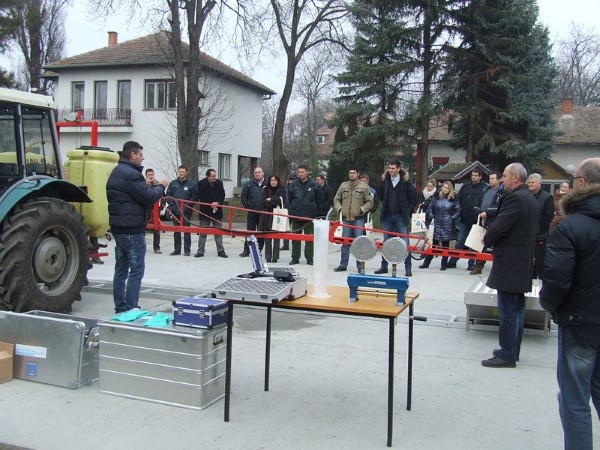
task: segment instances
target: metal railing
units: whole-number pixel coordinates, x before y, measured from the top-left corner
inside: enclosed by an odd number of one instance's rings
[[[66,109],[58,110],[58,121],[96,121],[100,127],[113,126],[131,126],[131,108],[84,108],[82,109]],[[77,120],[68,120],[73,118],[77,116]]]

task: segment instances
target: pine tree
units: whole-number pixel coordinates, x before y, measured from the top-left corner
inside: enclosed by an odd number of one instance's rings
[[[399,119],[401,112],[399,103],[402,93],[408,82],[409,76],[418,66],[418,61],[408,57],[415,42],[419,40],[419,31],[409,22],[405,2],[397,0],[357,0],[349,8],[356,34],[353,48],[347,60],[346,71],[336,77],[341,86],[338,100],[341,105],[337,112],[336,125],[346,130],[347,141],[336,146],[336,162],[351,161],[357,164],[361,170],[373,173],[380,173],[386,160],[398,150],[401,140],[408,135],[408,131]]]
[[[547,30],[537,23],[538,9],[536,3],[529,0],[473,0],[455,12],[456,27],[461,36],[461,44],[449,49],[449,63],[445,78],[445,106],[456,113],[451,128],[454,148],[465,148],[467,162],[478,159],[501,170],[509,161],[520,161],[531,167],[537,167],[550,156],[552,149],[553,124],[552,119],[553,104],[551,94],[554,88],[553,81],[556,72],[551,59]]]

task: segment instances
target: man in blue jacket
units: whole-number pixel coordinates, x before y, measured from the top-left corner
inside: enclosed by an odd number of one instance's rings
[[[115,255],[115,271],[113,281],[113,295],[116,313],[120,313],[138,307],[140,287],[145,268],[145,255],[146,251],[145,228],[149,220],[152,207],[164,194],[168,181],[164,179],[154,186],[149,186],[142,173],[143,147],[135,141],[129,141],[124,144],[119,163],[113,170],[107,181],[107,192],[109,219],[110,228],[116,244]]]
[[[178,200],[190,201],[192,197],[195,184],[192,180],[187,177],[188,170],[184,165],[178,167],[178,178],[170,182],[167,189],[166,196],[173,198],[169,202],[171,217],[174,225],[179,226],[189,227],[191,218],[193,213],[193,206]],[[174,251],[169,255],[173,256],[181,254],[181,232],[174,232]],[[191,252],[191,233],[184,233],[184,256],[190,256]]]
[[[600,262],[600,158],[589,158],[580,163],[573,175],[573,187],[562,199],[560,205],[564,218],[550,234],[547,244],[547,251],[541,278],[543,282],[540,294],[540,303],[558,325],[558,349],[557,370],[559,411],[564,434],[564,449],[569,450],[593,450],[592,420],[590,406],[590,395],[596,411],[600,416],[600,278],[597,273]]]

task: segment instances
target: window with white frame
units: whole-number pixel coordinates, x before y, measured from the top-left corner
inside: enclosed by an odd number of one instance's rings
[[[326,136],[324,135],[317,135],[317,143],[320,144],[324,144],[326,139]]]
[[[209,151],[198,150],[199,165],[204,166],[208,166],[209,164]]]
[[[94,117],[99,117],[103,118],[107,116],[107,105],[108,85],[108,81],[95,81],[94,86]]]
[[[219,179],[231,179],[231,155],[227,154],[219,153],[218,175]]]
[[[145,108],[149,110],[155,110],[176,109],[176,90],[175,81],[145,81]]]
[[[85,84],[84,82],[72,82],[72,110],[79,110],[84,108]]]

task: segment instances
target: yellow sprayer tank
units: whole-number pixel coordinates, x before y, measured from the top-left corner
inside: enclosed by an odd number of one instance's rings
[[[89,196],[93,201],[92,203],[73,203],[76,209],[83,215],[85,224],[89,229],[90,237],[102,237],[107,233],[109,225],[108,204],[106,193],[106,183],[110,174],[119,161],[119,155],[108,148],[82,146],[81,148],[67,151],[67,160],[64,164],[64,175],[65,179],[86,189]]]

